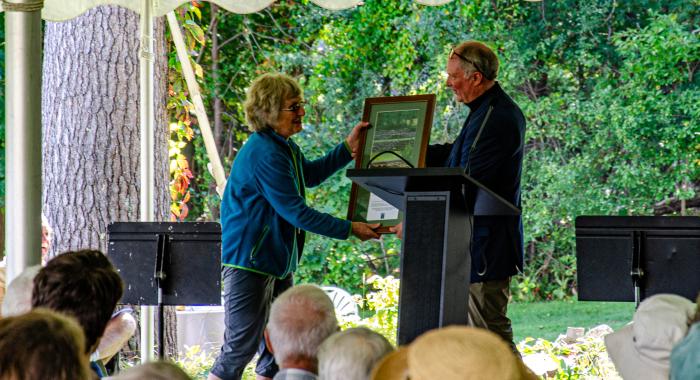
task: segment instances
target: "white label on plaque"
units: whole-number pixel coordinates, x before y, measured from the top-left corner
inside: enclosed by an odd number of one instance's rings
[[[373,221],[392,220],[397,219],[399,214],[399,210],[388,203],[379,197],[372,193],[370,193],[369,205],[367,215],[367,221]]]

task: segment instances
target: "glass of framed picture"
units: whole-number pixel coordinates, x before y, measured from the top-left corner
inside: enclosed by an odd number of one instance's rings
[[[370,123],[372,127],[364,130],[361,139],[360,149],[356,158],[356,168],[366,169],[415,168],[425,166],[425,157],[431,129],[435,104],[435,94],[407,96],[366,98],[362,120]],[[348,210],[348,220],[372,223],[381,223],[378,233],[389,233],[389,228],[401,222],[402,216],[399,210],[375,195],[353,183]]]

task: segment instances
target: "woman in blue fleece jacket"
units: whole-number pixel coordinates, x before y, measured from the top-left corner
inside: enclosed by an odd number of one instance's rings
[[[274,298],[293,284],[292,276],[297,267],[303,248],[306,231],[344,240],[352,234],[363,240],[379,237],[373,230],[379,226],[345,220],[312,209],[305,203],[305,187],[318,185],[350,162],[358,149],[360,129],[368,127],[367,123],[358,123],[346,139],[323,157],[316,160],[308,160],[290,137],[302,130],[302,119],[305,114],[301,88],[291,77],[281,74],[266,74],[257,78],[250,86],[245,105],[246,118],[254,132],[238,153],[234,161],[221,204],[222,242],[222,255],[226,329],[221,352],[208,379],[240,379],[244,368],[258,350],[260,356],[256,369],[258,379],[272,378],[278,369],[262,338],[270,306]]]

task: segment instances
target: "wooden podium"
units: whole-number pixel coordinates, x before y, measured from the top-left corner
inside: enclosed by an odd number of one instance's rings
[[[411,343],[416,337],[429,330],[455,324],[466,325],[468,321],[468,304],[471,262],[470,252],[473,215],[520,215],[520,210],[470,177],[460,168],[419,168],[415,169],[349,169],[346,174],[351,180],[404,212],[404,237],[402,246],[397,344],[402,345]]]

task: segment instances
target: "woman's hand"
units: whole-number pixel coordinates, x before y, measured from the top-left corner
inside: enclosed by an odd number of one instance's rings
[[[360,240],[365,241],[371,239],[378,239],[379,235],[373,230],[377,228],[381,225],[379,223],[373,224],[369,224],[361,222],[352,222],[352,234],[360,239]]]
[[[347,137],[346,140],[347,143],[350,148],[352,157],[355,158],[359,151],[360,139],[360,134],[361,130],[370,127],[370,124],[367,122],[359,122],[353,129]]]

